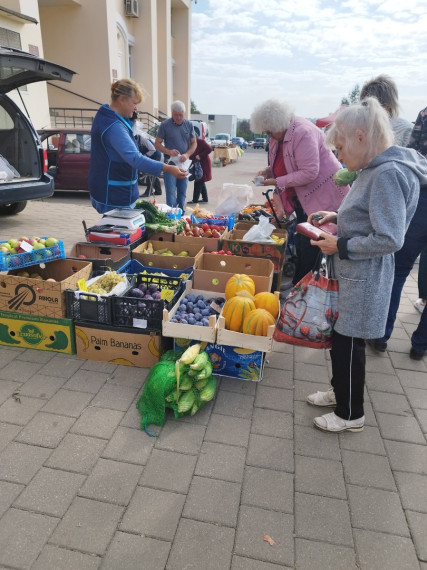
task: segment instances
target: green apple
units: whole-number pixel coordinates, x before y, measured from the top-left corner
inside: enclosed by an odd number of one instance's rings
[[[51,247],[57,244],[58,242],[58,240],[56,238],[50,237],[45,240],[45,246],[47,247]]]
[[[16,248],[17,244],[18,244],[18,240],[14,239],[10,239],[8,242],[9,246],[12,248]]]
[[[30,277],[34,279],[43,280],[43,278],[37,273],[31,273]]]
[[[35,250],[45,248],[45,245],[42,244],[38,242],[34,242],[33,245],[33,250]]]
[[[44,238],[39,238],[38,241],[40,243],[44,245],[45,245],[46,239]]]
[[[6,255],[10,254],[10,249],[7,248],[3,246],[0,248],[0,252],[4,253]]]

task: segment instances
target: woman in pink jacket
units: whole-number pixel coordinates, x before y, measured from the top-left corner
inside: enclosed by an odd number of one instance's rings
[[[307,119],[295,116],[293,110],[287,103],[276,100],[268,100],[256,107],[251,116],[250,125],[253,132],[266,134],[270,137],[269,154],[269,166],[256,174],[264,177],[263,186],[275,186],[283,204],[284,210],[287,216],[295,212],[298,223],[306,221],[309,214],[320,210],[337,211],[343,199],[350,190],[350,186],[338,186],[332,177],[342,166],[330,149],[326,147],[322,131]],[[318,248],[310,245],[310,239],[296,233],[295,242],[297,259],[293,283],[295,284],[313,268],[318,254]]]

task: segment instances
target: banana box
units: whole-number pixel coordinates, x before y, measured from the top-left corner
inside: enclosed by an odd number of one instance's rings
[[[163,351],[161,332],[145,332],[140,329],[128,328],[115,328],[97,324],[92,326],[82,322],[75,322],[75,342],[77,354],[80,358],[84,359],[145,368],[149,368],[158,362]]]
[[[74,330],[73,321],[70,319],[62,319],[17,313],[6,311],[0,311],[0,345],[11,346],[21,348],[28,348],[40,350],[53,351],[69,354],[75,354]]]
[[[262,351],[230,346],[222,345],[215,343],[202,343],[202,348],[209,354],[213,367],[213,375],[258,382],[262,380],[266,354]],[[186,347],[195,342],[187,339],[176,338],[174,342],[174,348],[177,350]]]
[[[132,251],[132,259],[139,261],[143,266],[170,269],[175,269],[182,270],[194,265],[199,256],[203,254],[204,249],[202,244],[193,244],[159,241],[146,241]]]

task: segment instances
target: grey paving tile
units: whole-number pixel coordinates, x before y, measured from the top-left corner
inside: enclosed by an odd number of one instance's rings
[[[292,567],[294,562],[293,515],[283,513],[270,511],[254,507],[242,505],[240,509],[238,525],[236,531],[235,554],[264,561]],[[275,543],[272,547],[264,538],[267,534]]]
[[[33,349],[24,349],[16,358],[17,360],[21,360],[29,362],[40,363],[44,364],[48,362],[57,354],[53,351],[48,351]]]
[[[240,483],[243,479],[243,475],[246,452],[246,449],[217,443],[204,442],[201,449],[195,470],[196,475]]]
[[[59,445],[45,462],[45,466],[79,473],[88,474],[97,461],[106,445],[106,441],[102,439],[94,438],[72,434],[67,434]]]
[[[385,440],[385,445],[392,469],[399,471],[405,471],[427,475],[427,445],[410,444],[410,443]]]
[[[154,445],[154,438],[150,437],[141,430],[137,430],[119,426],[109,442],[102,455],[104,458],[138,464],[145,465]]]
[[[320,408],[313,406],[307,404],[304,399],[304,401],[294,401],[294,422],[295,426],[299,425],[304,426],[310,429],[310,430],[314,429],[313,423],[313,419],[319,415],[319,413],[327,413],[328,408]],[[320,389],[324,392],[323,388]]]
[[[353,546],[352,532],[349,511],[347,502],[339,499],[300,493],[295,493],[295,532],[297,537],[316,540],[323,542],[329,542],[338,545]],[[324,523],[328,520],[328,524]]]
[[[293,500],[294,488],[293,475],[285,472],[252,467],[245,468],[241,502],[243,504],[271,510],[276,510],[293,514]]]
[[[32,564],[36,559],[44,545],[55,528],[58,522],[57,518],[50,517],[17,509],[11,509],[0,519],[0,563],[15,568],[30,568]]]
[[[21,426],[14,425],[0,422],[0,453],[7,445],[7,444],[13,440],[21,430]]]
[[[277,369],[281,371],[284,370],[292,370],[293,366],[292,349],[289,350],[289,352],[280,347],[280,351],[274,351],[268,354],[268,368]]]
[[[182,516],[188,518],[224,526],[235,527],[237,520],[237,516],[239,508],[241,489],[241,484],[195,476],[193,477],[183,511]]]
[[[142,472],[142,466],[104,459],[100,458],[97,463],[79,491],[79,496],[100,501],[104,501],[124,506],[128,504],[134,492]]]
[[[71,358],[66,355],[59,355],[57,354],[44,365],[39,368],[38,373],[44,375],[58,377],[62,377],[68,380],[79,369],[82,364],[83,360],[75,359]],[[33,375],[35,371],[33,368]]]
[[[205,404],[200,408],[195,415],[191,416],[191,414],[187,414],[177,419],[177,422],[182,422],[189,423],[195,425],[207,426],[209,422],[215,402],[215,396],[214,399],[209,402]]]
[[[123,417],[123,412],[95,407],[88,407],[83,412],[79,418],[72,427],[71,432],[81,435],[103,438],[107,439],[111,438],[118,425]]]
[[[295,457],[295,490],[299,492],[343,499],[347,498],[342,465],[339,461],[308,457],[298,456]]]
[[[427,434],[427,410],[425,410],[415,409],[414,411],[417,419],[420,425],[421,429],[424,434]]]
[[[280,370],[279,373],[277,369],[265,367],[264,374],[260,385],[274,387],[279,388],[283,388],[291,390],[294,386],[293,371],[291,370]]]
[[[39,412],[33,418],[22,430],[16,438],[16,441],[46,447],[55,448],[64,437],[75,421],[75,419],[70,417],[47,413]]]
[[[103,562],[102,570],[116,570],[121,567],[124,570],[140,570],[144,567],[150,570],[164,570],[170,550],[171,544],[162,540],[158,540],[146,537],[121,532],[117,532],[115,535]]]
[[[410,511],[406,511],[406,515],[418,558],[423,561],[427,561],[427,514],[423,513],[416,512]]]
[[[374,413],[371,403],[365,400],[364,403],[365,422],[365,426],[370,426],[377,427],[377,421],[376,416]]]
[[[64,388],[70,390],[74,390],[96,394],[109,379],[110,381],[110,374],[103,372],[97,372],[84,369],[79,369],[70,377],[64,385]]]
[[[369,393],[372,405],[376,412],[382,412],[407,416],[413,416],[411,407],[407,399],[404,395],[392,394],[370,390]]]
[[[380,455],[386,455],[386,453],[380,433],[377,427],[367,426],[365,425],[364,430],[356,435],[358,437],[352,437],[354,434],[348,432],[344,432],[339,435],[339,441],[341,449],[347,449],[353,451],[358,451]]]
[[[260,385],[257,390],[255,401],[255,407],[287,412],[293,412],[293,390],[289,390],[278,388]]]
[[[403,387],[411,387],[416,388],[425,389],[427,382],[427,371],[413,371],[398,369],[396,373]]]
[[[198,457],[167,451],[153,449],[140,479],[140,484],[146,486],[179,493],[187,494]]]
[[[369,389],[369,391],[373,390],[381,392],[393,393],[398,394],[403,394],[403,390],[399,380],[397,376],[388,374],[383,374],[379,372],[367,372],[365,380],[367,385]]]
[[[295,387],[294,396],[295,400],[301,401],[311,408],[315,408],[306,402],[307,396],[318,391],[326,391],[330,388],[330,383],[328,382],[323,383],[306,381],[307,380],[295,380]],[[318,413],[323,408],[317,408]]]
[[[82,412],[89,404],[93,396],[94,395],[84,392],[79,392],[71,390],[59,389],[53,397],[51,397],[42,409],[43,412],[48,412],[65,416],[70,416],[76,418],[80,416]]]
[[[256,392],[258,384],[257,382],[250,381],[246,381],[241,379],[237,379],[226,377],[222,377],[220,384],[220,390],[229,391],[248,396],[254,396]]]
[[[88,553],[102,555],[106,550],[116,530],[118,524],[123,512],[123,508],[119,506],[91,500],[79,497],[76,497],[55,530],[50,539],[50,543],[58,545],[73,550],[77,550]]]
[[[129,505],[119,526],[120,530],[169,541],[173,541],[182,511],[185,500],[185,495],[143,487],[138,487]]]
[[[178,528],[171,550],[169,558],[166,566],[166,570],[182,570],[187,566],[191,560],[195,568],[203,568],[203,570],[219,570],[219,568],[225,569],[230,567],[235,531],[227,527],[222,527],[208,523],[186,519],[181,519]]]
[[[251,418],[254,404],[254,397],[224,390],[220,390],[217,394],[213,413],[227,415],[249,419]]]
[[[244,557],[233,555],[232,561],[231,570],[278,570],[278,568],[284,568],[284,566],[280,566],[266,562],[262,562],[262,561]]]
[[[7,511],[14,501],[25,488],[23,485],[8,482],[4,481],[0,481],[0,519],[6,511]]]
[[[326,384],[330,383],[330,376],[326,364],[320,366],[309,364],[304,363],[306,362],[298,362],[295,364],[294,377],[295,380],[302,380],[315,383],[319,383]]]
[[[39,374],[35,374],[26,381],[20,388],[20,394],[22,395],[45,399],[51,398],[62,386],[66,380],[60,377],[47,376]]]
[[[168,420],[161,430],[160,436],[156,439],[155,446],[158,449],[162,449],[190,454],[198,454],[201,448],[206,428],[203,426],[195,425],[183,422],[177,422],[173,420]]]
[[[375,373],[379,372],[384,374],[388,374],[392,376],[394,373],[394,369],[389,359],[390,358],[385,357],[385,358],[378,355],[376,352],[374,356],[370,356],[367,352],[366,354],[366,372],[370,373],[375,372]]]
[[[409,353],[410,347],[408,344],[408,349],[406,353],[393,352],[389,353],[391,362],[395,369],[404,369],[418,371],[427,371],[423,360],[419,361],[413,360],[409,358]]]
[[[97,570],[101,563],[101,558],[99,557],[65,549],[52,545],[47,544],[43,549],[35,564],[32,566],[32,570],[88,570]]]
[[[423,444],[425,443],[425,439],[417,421],[414,417],[407,417],[393,414],[377,413],[378,424],[379,424],[381,434],[384,439],[392,439],[392,440]]]
[[[360,570],[356,562],[354,550],[352,548],[330,544],[323,542],[313,541],[297,538],[295,542],[296,554],[296,561],[295,568],[298,570],[318,570],[323,569],[346,570]]]
[[[0,422],[3,421],[7,423],[16,424],[24,427],[40,409],[44,406],[46,402],[45,400],[20,396],[16,399],[12,396],[0,406]]]
[[[80,369],[83,370],[106,373],[112,376],[114,372],[118,367],[118,365],[112,363],[106,362],[102,362],[87,360],[85,360],[82,365]]]
[[[141,388],[144,384],[148,374],[150,368],[144,368],[134,367],[119,365],[109,376],[109,381],[114,384],[125,386],[133,386]]]
[[[294,472],[294,465],[293,444],[292,440],[278,438],[255,434],[251,434],[250,439],[246,462],[249,466],[260,467],[268,469],[273,469],[290,472]]]
[[[0,380],[0,405],[2,404],[12,396],[12,394],[16,393],[20,394],[21,389],[23,385],[16,382],[4,380]]]
[[[370,487],[374,487],[392,491],[396,491],[396,488],[392,472],[390,468],[389,462],[387,457],[353,451],[342,450],[342,461],[346,482],[351,484]]]
[[[50,449],[13,442],[11,442],[3,451],[0,455],[0,479],[17,483],[28,484],[32,478],[51,453]]]
[[[109,383],[106,383],[92,400],[92,405],[110,409],[113,409],[123,411],[127,411],[132,403],[138,391],[139,387],[121,386]]]
[[[296,425],[295,428],[295,452],[296,454],[327,459],[339,460],[341,459],[338,436],[337,434],[324,433],[312,427]]]
[[[425,389],[409,388],[405,388],[405,392],[408,399],[412,407],[419,409],[427,410],[427,382]]]
[[[16,348],[9,346],[0,346],[0,366],[3,367],[16,358],[17,358],[26,352],[26,349]]]
[[[209,441],[246,447],[248,443],[251,426],[251,423],[249,419],[237,418],[231,416],[216,414],[212,414],[205,435],[205,441]]]
[[[361,529],[355,529],[355,543],[361,570],[371,570],[374,568],[392,570],[418,570],[419,567],[412,541],[408,538]]]
[[[394,534],[407,537],[410,536],[398,493],[378,489],[348,485],[347,487],[349,500],[352,523],[353,527],[363,529]]]
[[[273,410],[269,410],[261,408],[255,408],[252,419],[251,432],[261,435],[291,439],[293,438],[293,415],[290,413]]]
[[[418,473],[398,472],[395,472],[396,483],[401,499],[404,508],[420,512],[427,513],[427,475],[423,475]]]
[[[327,364],[327,357],[328,353],[323,350],[314,350],[308,347],[304,347],[294,346],[294,358],[295,362],[300,362],[312,364],[319,366],[323,366]]]
[[[30,483],[15,501],[13,506],[20,508],[49,515],[56,517],[62,517],[65,513],[83,483],[85,479],[84,475],[62,471],[57,469],[41,468],[36,474]]]
[[[137,429],[143,429],[142,420],[140,413],[136,406],[137,398],[131,405],[124,416],[120,423],[121,426]],[[151,432],[159,432],[161,428],[154,425],[149,426]]]
[[[11,361],[7,364],[0,368],[0,379],[3,379],[11,381],[24,382],[28,380],[32,376],[43,368],[43,364],[40,363],[28,362],[16,359]]]

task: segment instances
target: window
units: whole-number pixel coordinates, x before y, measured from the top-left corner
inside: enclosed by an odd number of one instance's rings
[[[20,34],[11,30],[4,28],[0,28],[0,45],[20,49],[22,49],[21,44]]]

